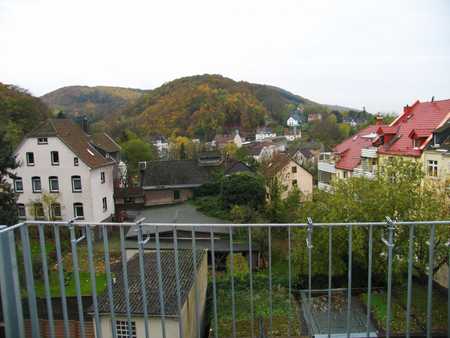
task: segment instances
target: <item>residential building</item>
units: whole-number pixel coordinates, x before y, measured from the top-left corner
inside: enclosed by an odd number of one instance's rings
[[[68,119],[50,119],[38,126],[24,138],[15,151],[16,157],[20,165],[15,171],[16,178],[12,181],[15,191],[18,195],[18,202],[19,218],[24,219],[54,219],[69,220],[76,216],[86,220],[98,222],[110,219],[114,213],[113,184],[116,163],[118,145],[105,134],[100,137],[92,137],[84,132],[80,126]],[[93,142],[103,140],[98,144]]]
[[[274,138],[277,136],[275,132],[273,132],[270,128],[266,127],[262,128],[258,128],[255,135],[255,140],[257,141],[261,141],[267,139]]]
[[[219,149],[223,149],[227,144],[233,143],[239,148],[241,147],[244,141],[244,139],[240,136],[239,131],[237,128],[234,135],[230,134],[224,135],[216,135],[213,145]]]
[[[152,139],[152,144],[154,145],[158,152],[158,154],[161,159],[165,159],[168,157],[169,151],[169,143],[167,139],[163,136],[160,135]]]
[[[316,121],[318,121],[322,120],[322,115],[321,113],[317,113],[313,112],[308,114],[308,123]]]
[[[289,151],[289,156],[293,158],[295,161],[301,165],[308,164],[306,163],[311,164],[315,162],[316,158],[313,150],[308,148],[298,147],[294,149]]]
[[[202,332],[206,321],[205,314],[208,277],[207,254],[206,250],[199,250],[195,253],[190,250],[181,250],[177,251],[181,315],[178,310],[178,296],[174,286],[178,284],[176,278],[175,251],[170,251],[161,251],[159,259],[156,252],[147,252],[143,255],[144,269],[144,280],[146,296],[145,303],[142,299],[142,294],[139,255],[135,255],[129,259],[126,265],[127,273],[127,285],[124,284],[124,272],[121,265],[115,272],[115,282],[112,289],[113,308],[115,316],[115,324],[111,319],[111,309],[107,292],[99,297],[98,308],[101,329],[103,338],[113,337],[113,323],[118,337],[146,337],[146,324],[144,318],[144,304],[147,304],[148,324],[147,328],[150,337],[163,337],[162,320],[162,308],[159,296],[159,287],[163,293],[165,337],[178,337],[193,338],[197,337],[197,332]],[[126,300],[129,296],[131,321],[128,323]],[[194,253],[196,264],[195,268],[193,264]],[[179,327],[183,327],[182,336]],[[158,258],[160,264],[158,268]]]
[[[307,199],[312,196],[313,188],[313,177],[311,173],[304,168],[296,161],[284,153],[278,153],[272,157],[272,158],[266,166],[264,170],[264,175],[269,179],[276,179],[282,188],[281,198],[283,199],[287,197],[294,189],[298,189],[302,194],[302,199]]]

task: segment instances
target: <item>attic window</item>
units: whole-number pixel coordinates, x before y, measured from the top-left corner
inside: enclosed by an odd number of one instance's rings
[[[89,149],[87,149],[87,151],[91,156],[95,156],[95,154]]]
[[[40,137],[38,138],[37,139],[37,143],[40,144],[48,144],[48,138],[46,137]]]

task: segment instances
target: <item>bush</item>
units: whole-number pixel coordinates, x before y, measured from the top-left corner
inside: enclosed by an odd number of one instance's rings
[[[235,278],[243,280],[245,278],[246,278],[249,273],[249,265],[247,260],[242,254],[238,253],[233,255],[233,275]],[[231,272],[231,255],[228,255],[226,264],[227,268],[227,272],[230,276]]]
[[[252,208],[257,209],[264,205],[266,191],[263,179],[259,176],[248,173],[237,173],[223,178],[222,196],[223,204],[226,209],[229,209],[235,205],[246,205]]]

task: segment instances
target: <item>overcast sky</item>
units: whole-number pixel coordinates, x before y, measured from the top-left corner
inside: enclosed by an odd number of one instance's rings
[[[444,0],[253,0],[126,0],[0,0],[0,82],[18,84],[37,96],[66,85],[109,85],[150,89],[181,76],[209,73],[220,74],[238,80],[275,85],[321,103],[337,104],[358,108],[365,106],[368,111],[398,112],[403,106],[416,100],[429,100],[433,95],[438,99],[450,98],[450,0]]]

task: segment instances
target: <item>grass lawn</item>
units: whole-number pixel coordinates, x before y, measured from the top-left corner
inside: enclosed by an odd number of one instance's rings
[[[426,326],[427,288],[414,282],[413,286],[411,314],[411,332],[416,333],[425,332]],[[393,333],[404,333],[406,329],[406,315],[407,293],[407,287],[393,289],[392,300],[392,320],[391,325]],[[437,290],[433,290],[432,325],[433,331],[446,332],[447,328],[447,298],[442,296]],[[386,322],[387,298],[386,293],[383,291],[372,294],[372,315],[379,329],[385,330],[386,326]],[[363,303],[367,304],[367,294],[362,294]]]
[[[277,285],[273,285],[272,294],[272,332],[271,336],[288,336],[289,305],[289,297],[287,289]],[[251,309],[248,279],[244,282],[236,281],[235,303],[236,315],[236,328],[238,337],[251,337]],[[270,314],[268,282],[268,278],[266,273],[256,273],[254,277],[253,304],[254,304],[254,323],[255,335],[259,330],[259,322],[261,318],[264,322],[264,327],[268,331]],[[232,299],[230,281],[224,278],[217,285],[218,324],[219,328],[218,336],[223,337],[232,337]],[[292,296],[292,308],[291,321],[292,335],[300,335],[300,325],[298,320],[299,310],[296,300]],[[213,318],[212,307],[210,309],[210,318]]]

